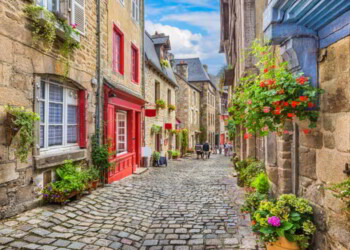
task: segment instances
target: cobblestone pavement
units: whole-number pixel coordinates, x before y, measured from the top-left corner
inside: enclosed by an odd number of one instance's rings
[[[235,179],[230,176],[232,169],[228,158],[221,156],[214,156],[208,161],[189,159],[173,162],[167,167],[153,168],[145,174],[133,177],[94,191],[91,195],[85,196],[80,200],[72,202],[63,207],[57,206],[48,206],[37,208],[5,221],[0,221],[0,249],[92,249],[165,249],[169,250],[206,249],[258,249],[255,237],[252,233],[249,224],[249,220],[239,213],[239,205],[242,201],[242,192],[237,188]]]

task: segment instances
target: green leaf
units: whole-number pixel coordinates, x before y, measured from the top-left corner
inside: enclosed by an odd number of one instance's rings
[[[293,224],[289,222],[283,222],[282,227],[279,228],[281,228],[285,231],[290,230],[293,226]]]
[[[274,230],[272,228],[266,227],[268,228],[264,227],[260,229],[260,232],[264,234],[270,234],[274,233]]]

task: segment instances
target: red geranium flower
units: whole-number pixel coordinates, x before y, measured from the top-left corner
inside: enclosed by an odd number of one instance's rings
[[[310,108],[314,107],[314,105],[311,101],[310,103],[309,101],[308,106]]]
[[[265,84],[262,80],[260,83],[260,87],[263,87],[261,88],[265,87]]]
[[[300,101],[305,101],[305,96],[300,96]]]
[[[294,109],[297,105],[297,102],[296,101],[292,101],[292,106]]]
[[[268,73],[269,71],[266,67],[264,70],[264,73]]]
[[[263,113],[269,113],[270,111],[270,107],[264,107],[263,111],[265,112]]]
[[[304,129],[304,133],[305,135],[309,134],[310,131],[308,129]]]
[[[286,107],[288,107],[289,103],[288,102],[284,102],[283,105]]]
[[[289,113],[286,115],[290,118],[291,118],[295,115],[293,113]]]

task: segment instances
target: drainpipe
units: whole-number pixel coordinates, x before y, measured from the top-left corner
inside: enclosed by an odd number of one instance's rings
[[[101,7],[100,0],[96,0],[97,6],[97,57],[97,62],[96,66],[97,74],[97,81],[96,102],[96,123],[95,127],[96,131],[96,135],[99,139],[98,141],[97,139],[98,146],[100,143],[100,112],[101,96],[100,91],[101,93],[101,38],[100,33],[101,35],[101,29],[100,25],[101,21]]]

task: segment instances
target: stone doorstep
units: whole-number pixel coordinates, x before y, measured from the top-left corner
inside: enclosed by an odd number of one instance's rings
[[[141,175],[145,173],[150,169],[146,168],[137,168],[137,170],[132,174],[137,175]]]

